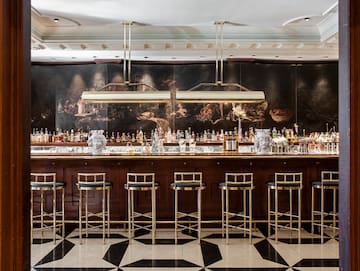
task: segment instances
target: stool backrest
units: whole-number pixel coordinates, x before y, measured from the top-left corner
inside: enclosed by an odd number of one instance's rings
[[[155,182],[155,173],[127,173],[127,182],[128,184],[145,183],[152,183],[154,186]]]
[[[56,182],[56,173],[30,173],[31,183],[37,183],[50,184],[54,186],[55,188]]]
[[[88,183],[95,184],[103,184],[101,185],[105,186],[106,177],[106,173],[78,173],[77,176],[79,185],[80,184],[90,184]]]
[[[338,183],[339,181],[339,172],[337,171],[321,171],[321,181],[323,182],[332,183],[330,182]]]
[[[174,172],[174,183],[199,183],[201,186],[202,182],[202,172]]]
[[[301,172],[299,173],[275,173],[275,185],[282,184],[286,184],[290,183],[302,185],[303,173]]]
[[[253,186],[253,173],[225,173],[225,182],[227,185],[230,184],[236,184],[240,183],[249,185]]]

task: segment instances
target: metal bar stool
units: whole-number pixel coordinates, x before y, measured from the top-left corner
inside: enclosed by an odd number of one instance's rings
[[[233,228],[241,230],[245,233],[245,231],[249,233],[250,244],[252,241],[252,190],[254,189],[253,182],[253,173],[225,173],[225,182],[221,182],[218,187],[221,189],[222,209],[222,235],[224,238],[224,228],[226,231],[226,242],[228,243],[229,232],[229,228]],[[230,198],[230,191],[242,191],[243,201],[243,208],[238,212],[231,212],[229,204]],[[230,223],[230,218],[241,218],[243,223],[236,225]]]
[[[338,230],[337,221],[337,194],[339,186],[339,175],[338,171],[321,171],[321,180],[312,182],[312,190],[311,213],[311,232],[314,233],[314,226],[320,226],[321,243],[323,243],[324,228],[329,228],[333,230],[333,235],[335,235],[335,231]],[[332,191],[333,198],[332,205],[332,210],[328,211],[325,211],[325,191]],[[320,191],[320,209],[315,210],[315,190]],[[325,219],[326,216],[330,216],[332,219],[332,224],[327,225]],[[320,215],[320,223],[316,218]]]
[[[135,232],[135,228],[147,229],[151,228],[152,236],[152,243],[155,244],[156,220],[156,191],[159,187],[159,183],[155,181],[155,173],[127,173],[127,182],[124,186],[128,193],[128,235],[130,240],[133,237]],[[151,191],[151,212],[144,213],[136,212],[134,208],[134,191]],[[151,220],[151,224],[143,226],[143,221],[136,221],[135,219],[139,217],[147,218]]]
[[[56,244],[56,229],[61,227],[62,231],[62,238],[64,238],[64,190],[65,184],[62,182],[57,182],[56,177],[56,173],[31,173],[31,208],[30,212],[31,226],[31,241],[33,237],[34,222],[40,224],[40,229],[43,237],[43,230],[49,228],[53,228],[53,239]],[[40,191],[40,215],[34,215],[34,191]],[[46,195],[46,192],[51,192],[52,196],[52,208],[51,212],[46,212],[44,206],[44,195]],[[61,210],[57,211],[57,191],[61,191]],[[48,221],[45,220],[46,217],[52,220],[52,224],[47,225]],[[58,219],[60,216],[60,220]]]
[[[275,227],[275,241],[278,242],[278,228],[283,228],[298,231],[298,242],[301,243],[301,191],[303,187],[302,183],[303,175],[302,173],[275,173],[275,178],[274,182],[268,182],[268,230],[269,236],[271,227],[271,226]],[[289,191],[289,210],[285,212],[279,212],[279,191]],[[298,209],[296,213],[293,213],[293,200],[292,195],[294,191],[298,194]],[[274,209],[271,209],[271,191],[274,191]],[[288,217],[288,220],[279,221],[279,217]],[[297,223],[297,227],[293,227],[294,219]],[[285,222],[289,224],[278,224]]]
[[[175,216],[175,243],[177,244],[178,227],[184,229],[193,230],[197,231],[199,241],[201,237],[201,190],[205,189],[205,185],[202,180],[202,172],[174,172],[174,182],[171,183],[170,186],[175,192],[175,208],[174,212]],[[178,209],[178,191],[197,191],[197,212],[188,213],[180,212]],[[194,218],[198,221],[195,222],[189,221],[185,221],[179,220],[184,217]],[[188,223],[188,226],[184,225]]]
[[[82,227],[83,219],[85,219],[85,229],[86,237],[88,237],[88,228],[102,228],[103,232],[103,241],[105,244],[105,230],[107,225],[107,235],[110,236],[110,192],[112,185],[112,183],[106,181],[106,173],[77,173],[77,182],[76,184],[79,191],[79,232],[80,244],[82,244]],[[89,191],[98,191],[102,192],[101,198],[102,206],[101,212],[93,213],[88,211],[88,195]],[[85,191],[85,215],[82,215],[83,196],[81,192]],[[94,220],[88,221],[92,217],[102,219],[100,220]]]

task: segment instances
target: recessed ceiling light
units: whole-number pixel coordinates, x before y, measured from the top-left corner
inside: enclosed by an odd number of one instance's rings
[[[97,58],[97,56],[93,56],[93,58]]]
[[[176,59],[176,57],[172,57],[171,59]]]
[[[148,59],[148,56],[144,56],[144,59]]]
[[[305,21],[307,22],[311,20],[310,19],[309,17],[305,17],[304,20]]]
[[[117,56],[116,54],[115,58],[119,58],[118,54]]]
[[[299,59],[303,58],[301,57],[303,56],[298,56]]]
[[[76,59],[76,57],[72,57],[72,59]]]
[[[233,57],[235,55],[231,54],[230,53],[229,57]]]
[[[201,55],[202,56],[198,56],[201,58],[205,58],[205,56]]]
[[[323,58],[328,58],[328,56],[323,56]]]
[[[56,23],[57,23],[61,20],[59,18],[55,18],[52,20]]]
[[[252,54],[253,57],[257,56],[255,55],[257,54]]]
[[[276,54],[275,58],[279,58],[278,54],[277,56]]]

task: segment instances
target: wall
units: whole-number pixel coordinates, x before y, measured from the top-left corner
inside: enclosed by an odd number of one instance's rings
[[[156,127],[182,129],[190,127],[198,133],[206,129],[231,129],[237,124],[230,104],[176,104],[176,112],[172,113],[169,104],[136,104],[84,105],[80,99],[83,90],[98,88],[109,82],[123,82],[122,64],[81,64],[79,65],[32,65],[32,128],[46,127],[52,130],[59,129],[95,129],[99,128],[111,131],[134,131],[140,127],[147,131]],[[304,128],[306,132],[315,131],[324,131],[328,122],[328,128],[337,127],[338,119],[338,66],[337,62],[307,63],[280,63],[258,62],[226,62],[224,70],[224,82],[236,82],[254,90],[261,90],[265,92],[266,101],[258,105],[246,104],[240,105],[243,113],[242,118],[242,124],[245,130],[251,126],[257,128],[286,127],[291,128],[295,122],[299,125],[301,134]],[[215,82],[215,63],[182,63],[178,64],[156,63],[134,63],[132,67],[132,82],[144,82],[160,90],[186,90],[202,82]],[[138,90],[147,91],[140,86]]]

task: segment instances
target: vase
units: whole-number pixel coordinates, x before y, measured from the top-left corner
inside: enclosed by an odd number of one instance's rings
[[[270,154],[271,152],[271,147],[272,139],[270,135],[270,129],[255,129],[255,135],[254,142],[255,152],[258,154]]]
[[[105,131],[101,130],[91,130],[90,132],[90,136],[87,142],[90,150],[92,153],[92,154],[96,155],[100,154],[106,149],[106,145],[107,141],[103,133]]]

